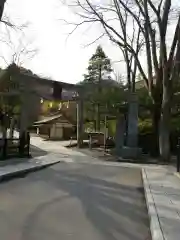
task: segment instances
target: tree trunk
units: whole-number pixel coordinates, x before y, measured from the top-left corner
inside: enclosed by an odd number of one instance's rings
[[[155,103],[153,107],[152,116],[152,120],[153,136],[153,149],[152,154],[154,157],[158,157],[159,155],[159,127],[161,115],[161,105]]]
[[[154,157],[158,157],[160,152],[159,149],[159,129],[161,116],[162,98],[163,87],[162,84],[163,75],[162,68],[160,68],[156,73],[155,78],[156,76],[156,84],[153,85],[153,87],[150,92],[150,97],[152,98],[153,106],[151,114],[152,114],[152,119],[153,137],[153,149],[152,153]]]
[[[170,96],[168,87],[165,87],[163,93],[163,97],[162,108],[160,124],[159,131],[159,145],[160,155],[163,161],[168,162],[170,159],[170,119],[171,113],[170,100]]]
[[[94,129],[92,130],[96,132],[96,120],[93,120],[93,123]]]
[[[8,119],[7,121],[7,117],[4,113],[2,125],[2,138],[5,139],[7,138],[7,125]]]
[[[15,120],[15,119],[13,116],[10,122],[10,130],[9,137],[12,138],[13,138],[14,134]]]
[[[3,15],[4,9],[4,7],[6,0],[1,0],[0,3],[0,22],[1,20]]]
[[[100,131],[100,122],[101,118],[100,111],[100,102],[99,97],[101,94],[101,82],[102,78],[101,80],[102,76],[102,67],[100,63],[99,65],[99,72],[98,87],[98,101],[96,111],[97,109],[97,118],[96,129],[99,133]]]
[[[7,128],[8,127],[4,126],[2,128],[2,138],[5,139],[7,138]]]

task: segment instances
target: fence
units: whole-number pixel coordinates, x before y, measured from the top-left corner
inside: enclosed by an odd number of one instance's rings
[[[25,157],[29,157],[30,155],[30,138],[29,134],[24,134],[19,138],[10,138],[0,139],[0,160],[3,160],[15,157],[21,157],[19,158]]]

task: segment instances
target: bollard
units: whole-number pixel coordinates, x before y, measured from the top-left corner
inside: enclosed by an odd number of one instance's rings
[[[180,172],[180,138],[178,138],[177,152],[177,172]]]
[[[72,144],[73,137],[70,137],[70,143],[69,145],[71,148]]]

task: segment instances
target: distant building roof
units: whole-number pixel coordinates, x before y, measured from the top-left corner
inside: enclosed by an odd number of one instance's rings
[[[61,123],[64,124],[68,124],[73,126],[73,125],[69,120],[65,118],[63,114],[62,113],[60,114],[54,115],[46,117],[45,117],[41,120],[37,121],[32,125],[34,126],[38,126],[51,123],[57,120],[61,119]]]

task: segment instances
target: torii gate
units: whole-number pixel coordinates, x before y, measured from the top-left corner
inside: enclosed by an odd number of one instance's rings
[[[7,96],[13,96],[20,95],[22,102],[22,108],[20,118],[20,134],[27,131],[30,124],[29,120],[33,114],[39,112],[40,102],[41,98],[52,100],[61,100],[61,95],[62,89],[71,90],[75,91],[77,94],[76,100],[77,104],[77,143],[78,147],[81,147],[83,142],[83,135],[84,131],[83,122],[84,122],[83,115],[83,93],[82,86],[63,82],[59,82],[43,78],[38,77],[38,76],[21,72],[15,64],[11,64],[3,73],[0,77],[1,83],[8,80],[17,84],[13,84],[9,86],[6,86],[6,89],[0,90],[0,97]]]

